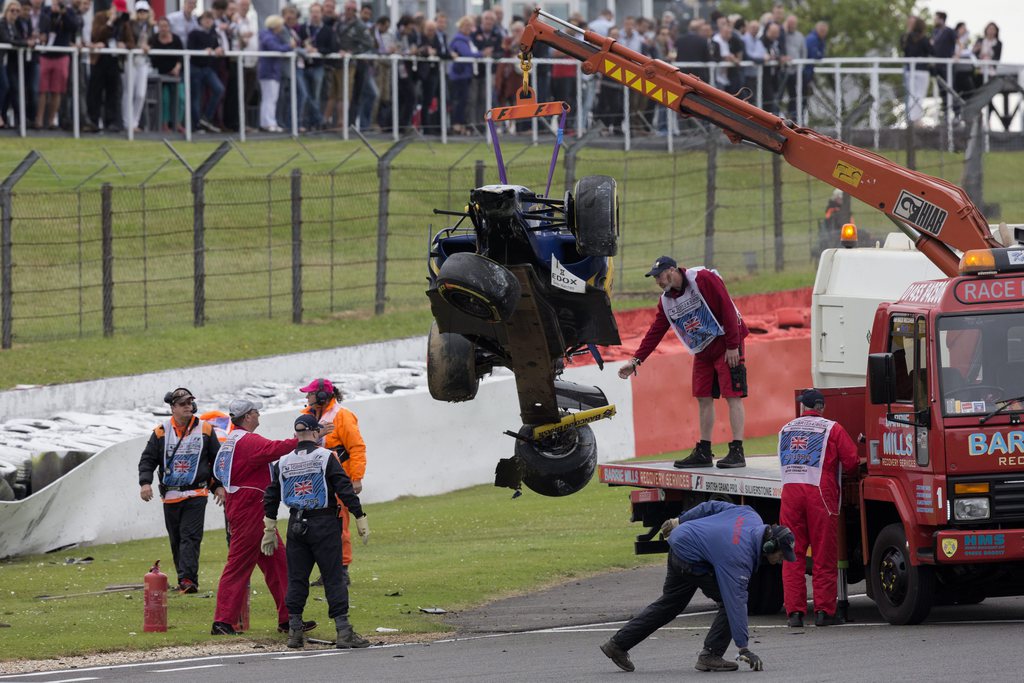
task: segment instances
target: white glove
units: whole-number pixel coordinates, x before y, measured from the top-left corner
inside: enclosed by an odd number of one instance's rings
[[[662,525],[660,530],[663,538],[667,540],[672,531],[679,526],[680,523],[678,518],[672,518],[665,521]]]
[[[635,357],[627,361],[618,371],[619,378],[626,379],[632,375],[636,374],[638,366],[642,363]]]
[[[369,528],[367,516],[365,514],[361,517],[356,519],[356,523],[358,534],[362,540],[365,546],[368,542],[368,538],[370,534],[370,528]]]
[[[265,529],[261,543],[261,552],[267,556],[272,556],[276,550],[278,542],[277,529],[277,520],[268,517],[264,517],[264,523]]]

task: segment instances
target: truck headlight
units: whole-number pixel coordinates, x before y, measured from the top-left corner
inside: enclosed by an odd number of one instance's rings
[[[970,521],[990,518],[990,502],[988,498],[963,498],[954,500],[954,519],[960,521]]]

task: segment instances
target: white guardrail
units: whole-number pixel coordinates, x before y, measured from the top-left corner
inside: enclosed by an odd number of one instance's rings
[[[796,59],[789,61],[788,72],[796,82],[797,110],[796,123],[806,126],[809,101],[803,86],[805,65],[812,67],[816,74],[832,77],[830,112],[837,136],[841,133],[845,105],[843,79],[847,76],[868,76],[867,91],[871,98],[869,127],[877,136],[886,125],[882,120],[881,83],[883,78],[938,67],[946,83],[953,84],[954,69],[960,62],[954,59],[861,57],[855,58]],[[39,46],[29,49],[0,44],[0,51],[6,51],[17,59],[18,84],[24,83],[24,60],[28,53],[77,55],[71,62],[69,81],[72,103],[72,134],[80,138],[80,73],[92,55],[179,56],[183,57],[182,82],[184,93],[184,138],[190,142],[193,137],[191,64],[194,57],[211,58],[206,51],[149,49],[147,54],[140,49]],[[350,135],[350,65],[354,62],[440,64],[438,97],[441,141],[447,143],[449,122],[447,65],[450,61],[475,63],[475,69],[483,68],[487,82],[493,82],[494,68],[500,64],[520,64],[517,58],[455,58],[451,60],[401,55],[322,55],[307,59],[322,62],[341,63],[343,72],[342,137],[347,140]],[[298,53],[225,51],[220,58],[230,59],[237,74],[238,92],[223,95],[237,97],[239,111],[245,112],[244,59],[272,58],[287,60],[290,86],[287,93],[291,115],[290,136],[299,136],[298,92],[296,82],[299,60],[304,57]],[[575,112],[585,111],[585,102],[594,103],[593,88],[577,60],[536,58],[534,64],[570,64],[576,68],[575,102],[570,102]],[[995,74],[1012,76],[1020,80],[1024,65],[976,60],[970,64],[980,70],[985,81]],[[770,61],[760,64],[744,60],[736,68],[755,68],[757,87],[750,100],[761,108],[764,70],[779,65]],[[718,62],[671,62],[682,70],[708,69],[710,83],[714,83],[717,70],[730,67]],[[26,137],[24,88],[18,87],[19,136]],[[945,99],[948,108],[956,95],[932,82],[932,99]],[[391,102],[399,102],[399,69],[391,68],[390,73]],[[399,107],[392,108],[391,135],[395,141],[400,138]],[[679,132],[676,117],[670,117],[671,134],[665,136],[668,151],[673,150],[673,137]],[[629,88],[622,87],[622,116],[629,121]],[[124,59],[129,91],[134,80],[134,59]],[[246,139],[246,118],[241,115],[237,135],[242,142]],[[486,88],[485,110],[495,105],[493,88]],[[630,149],[630,126],[623,126],[624,148]],[[124,127],[128,140],[134,139],[134,128],[127,123]],[[538,123],[535,118],[532,122],[532,139],[537,142]],[[580,120],[577,127],[580,135],[587,129],[587,121]],[[950,116],[946,123],[951,137],[954,124]],[[1024,129],[1024,106],[1019,114]]]
[[[513,453],[514,441],[501,432],[519,427],[518,404],[512,376],[484,379],[475,400],[457,404],[434,401],[425,390],[395,395],[367,397],[344,402],[356,414],[367,445],[368,466],[361,498],[364,503],[384,502],[403,496],[435,495],[493,481],[495,464]],[[158,499],[145,504],[138,496],[138,460],[147,437],[136,437],[102,450],[58,480],[22,501],[0,502],[0,557],[43,552],[74,544],[100,544],[163,536],[166,532]],[[603,372],[593,365],[567,369],[565,379],[602,387],[619,412],[614,418],[593,423],[601,462],[634,457],[631,383],[620,381],[614,374],[621,363],[607,363]],[[299,381],[297,369],[315,367],[306,353],[301,365],[288,357],[173,371],[173,382],[156,386],[186,386],[201,392],[216,377],[257,370],[256,363],[277,367],[276,378]],[[263,412],[258,433],[269,438],[289,438],[296,411]],[[152,392],[153,383],[140,376],[89,383],[95,389],[105,381],[113,384],[101,395],[110,396],[127,381]],[[330,367],[339,373],[344,365],[366,364],[365,347],[332,350],[345,353],[348,360]],[[224,528],[224,512],[211,501],[207,507],[206,529]],[[422,358],[426,339],[401,340],[402,350],[415,343]],[[507,502],[511,492],[494,490],[495,503]],[[375,345],[378,356],[394,355],[383,345]],[[43,387],[43,391],[62,391],[61,387]],[[34,390],[4,393],[26,395]]]

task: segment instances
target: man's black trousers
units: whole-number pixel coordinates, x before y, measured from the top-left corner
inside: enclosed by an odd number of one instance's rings
[[[198,574],[200,550],[203,534],[207,496],[188,498],[177,503],[163,504],[166,529],[168,533],[179,584],[186,578],[198,586]]]
[[[321,574],[329,610],[328,614],[331,619],[348,614],[349,607],[348,592],[345,583],[342,566],[342,546],[337,511],[332,508],[314,511],[316,515],[300,520],[298,513],[294,512],[290,515],[287,536],[286,552],[288,571],[288,585],[285,602],[290,616],[301,616],[309,594],[309,581],[313,565],[317,565]],[[304,525],[305,531],[300,533]]]
[[[686,608],[698,588],[709,598],[719,604],[718,611],[704,642],[704,647],[714,655],[723,656],[731,640],[731,633],[727,614],[723,604],[719,587],[713,573],[699,574],[690,573],[689,567],[670,552],[662,596],[633,618],[611,638],[623,650],[629,650],[652,634],[659,628],[669,623]]]

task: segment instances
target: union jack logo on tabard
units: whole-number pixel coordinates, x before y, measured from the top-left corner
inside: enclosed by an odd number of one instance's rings
[[[701,324],[698,318],[691,318],[685,322],[684,327],[685,331],[689,332],[693,332],[699,328]]]
[[[790,448],[793,450],[806,450],[808,443],[807,437],[801,436],[792,436],[790,443]]]
[[[173,468],[176,473],[184,473],[188,472],[192,468],[189,462],[180,460],[173,463]]]
[[[294,494],[298,496],[309,495],[312,493],[312,488],[313,488],[311,480],[305,480],[307,481],[297,482],[294,487]]]

